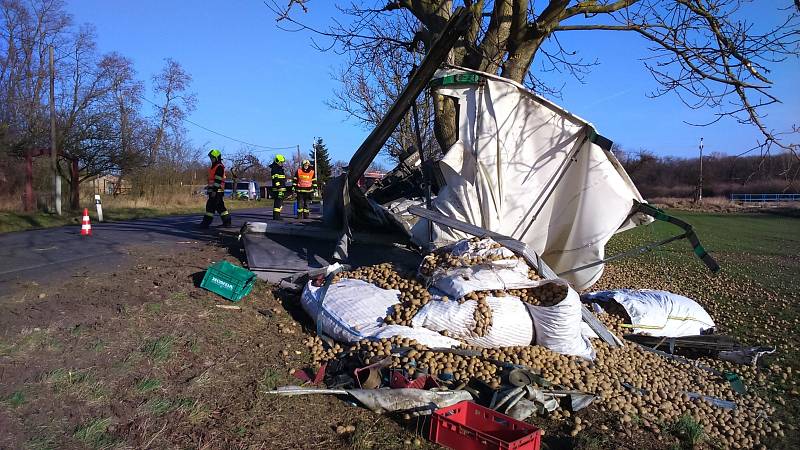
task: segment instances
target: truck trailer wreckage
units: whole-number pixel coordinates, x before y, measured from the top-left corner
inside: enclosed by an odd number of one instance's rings
[[[324,190],[322,220],[246,223],[240,235],[250,269],[261,278],[301,294],[300,301],[317,326],[317,334],[306,342],[319,366],[316,376],[297,376],[317,387],[284,387],[269,393],[279,395],[335,394],[352,396],[374,411],[425,414],[467,398],[520,420],[562,409],[576,411],[600,398],[600,411],[618,411],[623,425],[631,413],[650,421],[679,418],[690,402],[703,402],[731,416],[717,424],[706,424],[709,435],[726,440],[724,425],[746,403],[747,422],[753,426],[771,411],[763,399],[749,395],[737,374],[717,370],[681,356],[700,354],[751,365],[771,348],[745,348],[730,338],[714,335],[713,319],[693,300],[662,291],[608,291],[578,296],[598,281],[607,262],[640,254],[683,238],[712,273],[720,270],[689,224],[647,204],[611,150],[612,142],[598,133],[591,124],[512,81],[491,74],[445,64],[449,52],[463,34],[470,13],[462,7],[456,11],[386,115],[355,152],[345,173],[331,180]],[[356,184],[404,117],[416,118],[416,100],[425,90],[455,101],[457,138],[439,161],[425,159],[420,138],[386,177],[363,191]],[[605,255],[605,245],[614,234],[659,220],[682,229],[675,236],[614,255]],[[677,397],[671,403],[664,392],[646,390],[662,371],[676,380]],[[639,311],[646,307],[663,314],[664,334],[649,329]],[[626,309],[628,323],[622,324],[595,315],[607,308]],[[616,379],[624,371],[635,371],[641,379]],[[443,386],[445,391],[426,392],[417,388]],[[746,442],[755,447],[761,440],[754,436]],[[672,311],[687,313],[678,321]],[[396,393],[374,387],[391,386]],[[582,429],[576,421],[573,436]],[[671,310],[656,311],[666,303]]]
[[[346,172],[328,183],[324,192],[322,221],[314,223],[269,222],[245,225],[241,231],[249,267],[262,279],[288,286],[320,274],[334,261],[360,265],[390,261],[411,267],[418,265],[421,250],[427,250],[468,237],[492,237],[518,254],[547,278],[563,277],[576,289],[586,289],[601,278],[604,262],[645,252],[679,239],[687,238],[698,256],[715,272],[720,269],[703,248],[690,225],[646,204],[611,150],[612,141],[598,134],[591,124],[512,81],[497,76],[463,68],[440,68],[465,29],[469,12],[461,7],[456,11],[389,111],[351,158]],[[383,180],[363,192],[356,184],[400,122],[414,107],[417,98],[426,88],[456,100],[458,139],[439,162],[424,160],[418,144]],[[669,221],[685,230],[679,235],[605,258],[604,246],[614,234],[655,220]],[[609,344],[617,344],[588,310],[584,309],[584,318]]]

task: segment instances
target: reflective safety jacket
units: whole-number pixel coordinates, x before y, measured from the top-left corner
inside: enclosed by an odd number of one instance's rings
[[[313,192],[317,187],[317,183],[314,170],[310,168],[306,170],[300,167],[297,171],[293,179],[294,186],[296,192],[307,193]]]
[[[274,162],[269,166],[271,171],[272,191],[276,193],[286,191],[286,177],[283,166]]]
[[[221,162],[217,162],[210,167],[208,174],[208,190],[218,192],[224,192],[225,171],[225,167]]]

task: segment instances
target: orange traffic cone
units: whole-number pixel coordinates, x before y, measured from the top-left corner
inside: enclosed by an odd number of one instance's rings
[[[81,231],[81,235],[84,236],[89,236],[92,234],[91,229],[90,219],[89,217],[88,208],[85,208],[84,211],[82,220]]]

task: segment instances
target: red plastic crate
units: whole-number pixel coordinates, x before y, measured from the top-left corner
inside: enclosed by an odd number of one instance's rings
[[[470,401],[462,401],[452,406],[438,409],[433,413],[430,431],[430,440],[443,446],[459,450],[539,450],[541,439],[541,430],[533,425],[522,422]]]

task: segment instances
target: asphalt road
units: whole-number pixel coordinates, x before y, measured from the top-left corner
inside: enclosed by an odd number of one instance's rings
[[[12,292],[21,283],[34,281],[40,283],[87,271],[105,272],[113,270],[122,264],[127,254],[126,247],[139,244],[178,245],[189,242],[216,241],[219,233],[214,229],[220,222],[217,216],[210,230],[203,230],[195,227],[201,221],[202,214],[171,216],[110,223],[92,223],[92,237],[81,237],[79,225],[0,234],[0,296]],[[272,214],[271,207],[232,211],[233,227],[238,227],[246,221],[263,221]]]

